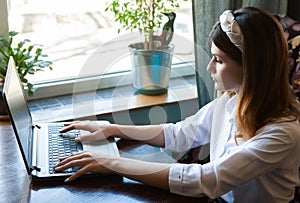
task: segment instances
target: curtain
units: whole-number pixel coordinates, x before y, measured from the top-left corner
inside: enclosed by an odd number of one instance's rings
[[[286,0],[235,0],[234,3],[237,7],[233,8],[235,9],[240,7],[251,6],[258,7],[266,10],[274,14],[286,14],[287,10],[288,1]]]
[[[214,85],[209,73],[207,72],[206,68],[210,60],[210,44],[208,40],[208,36],[210,31],[215,23],[224,10],[229,9],[235,10],[236,9],[247,6],[253,6],[261,8],[269,11],[274,14],[286,14],[288,1],[284,0],[212,0],[192,0],[193,12],[193,21],[195,48],[196,71],[197,85],[199,104],[200,108],[215,97]]]
[[[210,45],[208,36],[211,29],[217,20],[220,14],[223,12],[224,8],[229,8],[230,4],[230,0],[213,0],[215,1],[207,0],[192,0],[193,14],[193,19],[195,54],[195,58],[197,87],[199,107],[201,107],[207,103],[214,98],[214,84],[211,77],[209,72],[206,69],[211,57],[210,52]]]

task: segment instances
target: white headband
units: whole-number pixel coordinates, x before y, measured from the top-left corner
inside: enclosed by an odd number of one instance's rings
[[[233,15],[231,10],[227,10],[223,12],[223,13],[220,17],[220,24],[222,29],[227,35],[231,42],[232,42],[242,53],[244,48],[243,45],[243,35],[240,28]]]

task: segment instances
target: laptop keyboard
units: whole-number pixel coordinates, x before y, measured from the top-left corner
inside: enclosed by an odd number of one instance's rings
[[[75,141],[75,139],[79,134],[79,130],[73,130],[66,133],[62,133],[58,132],[63,128],[63,125],[49,125],[48,127],[49,135],[49,139],[48,143],[49,147],[49,173],[55,173],[53,166],[59,162],[59,158],[65,157],[82,150],[82,145],[79,143]],[[72,168],[64,171],[65,172],[72,172],[73,170]]]

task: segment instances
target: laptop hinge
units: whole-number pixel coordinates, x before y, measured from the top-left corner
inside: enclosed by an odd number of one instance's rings
[[[32,128],[36,128],[35,127],[39,129],[41,129],[41,126],[40,126],[36,124],[32,125]]]
[[[30,169],[30,173],[32,173],[32,171],[35,171],[40,172],[41,170],[42,169],[36,166],[34,166],[36,163],[36,161],[33,161],[31,158],[31,162],[32,166],[31,164],[29,171]],[[32,124],[32,135],[34,135],[34,132],[33,132],[35,128],[40,129],[41,129],[41,126],[40,126],[36,124]],[[32,147],[36,147],[36,143],[32,145]],[[36,156],[35,154],[34,156]]]
[[[35,171],[39,172],[42,170],[38,167],[36,166],[31,166],[30,169],[30,174],[33,170],[37,170]]]

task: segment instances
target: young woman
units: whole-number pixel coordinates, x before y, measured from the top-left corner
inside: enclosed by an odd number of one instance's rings
[[[158,146],[170,151],[184,151],[199,146],[210,143],[210,162],[204,165],[194,164],[172,164],[152,163],[124,158],[108,157],[104,155],[95,155],[84,152],[79,153],[63,159],[56,165],[55,170],[63,170],[76,166],[81,166],[80,170],[65,180],[70,182],[87,172],[112,173],[127,177],[149,185],[169,190],[174,193],[189,196],[207,196],[211,198],[221,197],[228,202],[288,202],[293,198],[295,186],[299,184],[298,174],[300,162],[300,119],[299,104],[292,96],[288,80],[288,62],[287,43],[280,25],[271,14],[256,8],[248,7],[233,11],[225,11],[220,17],[220,21],[214,26],[210,36],[212,40],[211,48],[212,58],[207,68],[215,83],[215,88],[225,93],[199,110],[196,114],[178,123],[146,126],[131,126],[108,124],[99,125],[87,122],[76,122],[66,126],[63,132],[73,129],[82,129],[89,130],[92,134],[78,138],[82,142],[88,142],[113,136],[128,139],[137,139],[154,146]]]

